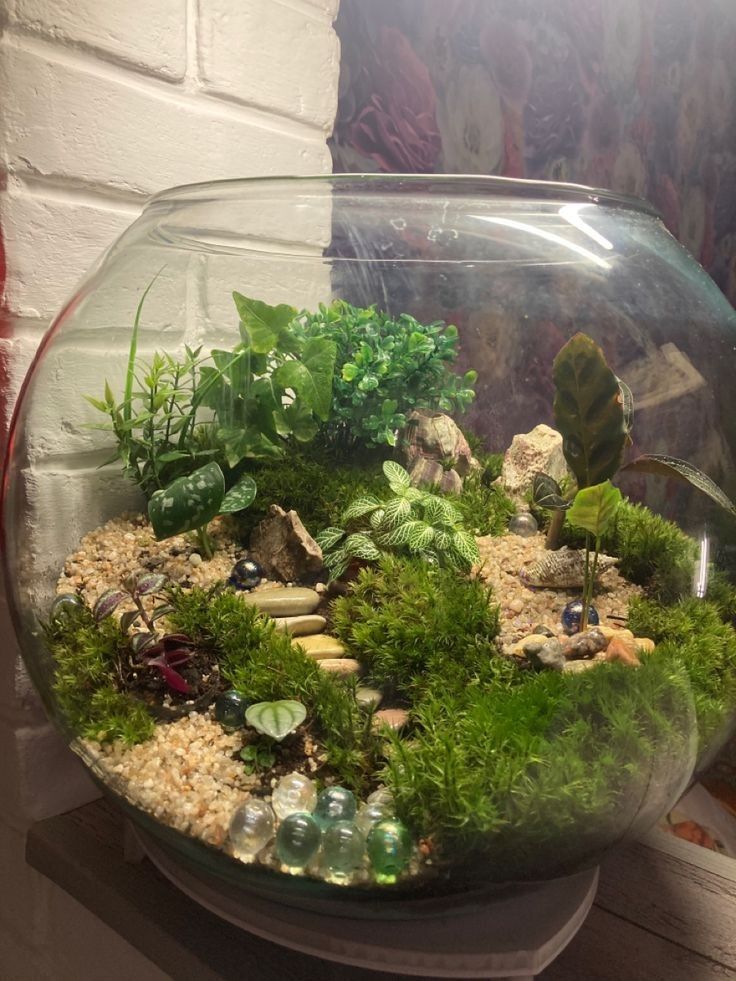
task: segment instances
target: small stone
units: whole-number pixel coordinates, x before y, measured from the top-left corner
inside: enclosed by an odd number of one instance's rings
[[[318,825],[310,813],[297,812],[289,815],[283,820],[278,829],[276,837],[275,850],[276,856],[291,873],[300,873],[320,849],[321,833]]]
[[[350,658],[325,658],[317,662],[320,669],[332,673],[346,676],[359,674],[360,670],[360,665],[357,660]]]
[[[394,731],[398,732],[408,723],[409,715],[405,709],[399,708],[388,708],[379,710],[373,714],[372,724],[374,731],[379,732],[385,725]]]
[[[522,599],[512,599],[508,604],[508,608],[511,612],[519,614],[524,611],[524,603]]]
[[[314,590],[302,587],[278,587],[271,589],[266,589],[246,594],[242,598],[244,602],[254,605],[263,612],[275,617],[281,618],[304,615],[313,613],[320,602],[320,597]]]
[[[533,667],[538,670],[549,670],[562,671],[566,662],[565,656],[562,651],[562,646],[556,638],[546,638],[544,643],[537,649],[536,645],[528,645],[524,647],[524,652],[528,658]]]
[[[612,638],[607,646],[605,658],[607,662],[614,662],[618,661],[626,665],[634,667],[640,666],[640,661],[636,653],[637,647],[635,640],[617,635]]]
[[[583,609],[583,600],[577,599],[568,603],[564,608],[561,615],[561,622],[563,627],[568,634],[573,634],[578,632],[581,626]],[[599,623],[599,616],[597,611],[594,606],[590,605],[588,611],[588,624],[596,627]]]
[[[188,562],[193,567],[197,567],[203,564],[203,558],[198,552],[194,552],[189,555]]]
[[[401,822],[394,820],[384,820],[375,825],[371,830],[367,839],[367,852],[373,868],[376,881],[382,884],[394,883],[408,864],[411,854],[411,840],[408,830]]]
[[[621,628],[604,625],[598,625],[597,629],[601,631],[608,641],[617,635],[627,637],[633,640],[633,632],[626,628]]]
[[[601,661],[594,659],[589,659],[587,660],[571,660],[566,662],[563,668],[563,673],[581,673],[600,664]]]
[[[497,482],[519,506],[524,506],[526,494],[531,490],[535,473],[542,472],[559,482],[565,478],[569,472],[563,452],[562,434],[541,423],[528,433],[515,435],[504,457],[501,475]]]
[[[477,465],[467,440],[460,429],[450,416],[438,411],[429,409],[416,409],[409,414],[406,425],[399,435],[399,446],[404,452],[408,471],[420,459],[426,459],[438,462],[444,466],[448,464],[454,468],[459,477],[464,477]]]
[[[317,800],[317,793],[315,783],[304,775],[298,772],[293,772],[281,778],[274,790],[272,796],[273,809],[279,818],[283,819],[294,813],[310,813],[314,810]]]
[[[339,786],[332,786],[321,791],[317,798],[317,802],[314,811],[314,818],[323,829],[339,821],[352,821],[355,817],[357,806],[355,796],[351,791]]]
[[[316,635],[300,637],[293,646],[301,648],[309,657],[315,660],[332,659],[341,659],[345,654],[345,647],[335,638],[325,634],[316,634]]]
[[[513,645],[511,649],[512,654],[519,657],[525,656],[534,655],[540,651],[550,638],[547,634],[535,633],[523,638]]]
[[[377,689],[366,687],[358,687],[355,693],[356,701],[362,706],[368,708],[377,707],[382,700],[383,696],[382,692]]]
[[[250,551],[255,559],[261,563],[267,574],[285,582],[302,580],[321,571],[323,567],[322,550],[307,531],[296,511],[291,510],[287,512],[277,504],[271,504],[267,515],[252,532],[249,544]]]
[[[543,635],[549,637],[555,637],[555,632],[543,624],[536,624],[532,629],[532,635]]]
[[[606,649],[608,641],[601,631],[596,627],[590,630],[567,637],[563,643],[563,653],[568,660],[587,659]]]
[[[521,512],[511,517],[509,521],[508,529],[511,534],[526,538],[536,535],[538,531],[538,523],[532,514],[528,512]]]
[[[347,882],[352,876],[354,872],[361,864],[364,852],[364,837],[356,825],[349,820],[339,820],[324,830],[322,841],[322,867],[327,881],[340,883]]]
[[[250,558],[244,558],[235,563],[231,571],[228,582],[238,590],[241,591],[251,590],[260,583],[260,581],[263,576],[263,570],[259,563]]]
[[[373,826],[383,820],[387,820],[393,818],[392,800],[390,797],[388,802],[381,800],[369,801],[360,805],[356,817],[355,822],[358,828],[365,838],[368,835]]]
[[[324,629],[326,625],[326,619],[319,615],[314,614],[312,615],[274,618],[274,623],[277,630],[288,632],[291,636],[298,637],[312,635],[321,633]]]
[[[634,643],[637,649],[649,654],[654,651],[656,645],[652,639],[644,637],[640,638],[634,638]]]
[[[230,729],[236,729],[245,726],[245,712],[251,703],[239,692],[235,690],[230,690],[217,696],[214,706],[215,719],[224,727]]]
[[[274,828],[274,816],[271,807],[264,801],[258,798],[252,798],[234,810],[229,827],[229,835],[235,857],[245,861],[252,861],[256,854],[261,851],[273,836]]]

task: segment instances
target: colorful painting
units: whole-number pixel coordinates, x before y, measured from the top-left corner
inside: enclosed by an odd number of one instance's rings
[[[362,171],[488,174],[578,182],[647,198],[660,210],[668,227],[707,269],[733,304],[736,299],[736,4],[727,0],[555,0],[379,0],[343,0],[337,25],[343,47],[339,103],[332,146],[335,171]]]

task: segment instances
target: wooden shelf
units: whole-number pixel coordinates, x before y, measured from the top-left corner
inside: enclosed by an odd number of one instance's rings
[[[337,964],[297,954],[246,933],[206,911],[172,886],[147,860],[135,865],[124,861],[122,817],[103,800],[39,823],[28,832],[27,862],[75,898],[176,981],[339,981],[376,981],[395,976]],[[539,976],[539,981],[723,981],[736,977],[736,862],[659,832],[654,832],[642,842],[620,849],[603,866],[596,904],[580,932],[556,962]]]

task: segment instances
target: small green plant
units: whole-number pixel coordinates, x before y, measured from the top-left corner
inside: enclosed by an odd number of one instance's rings
[[[301,703],[294,700],[283,699],[277,701],[256,703],[248,707],[245,714],[246,722],[260,734],[280,743],[285,737],[296,730],[306,717],[306,707]]]
[[[121,459],[126,474],[138,483],[149,501],[149,517],[159,539],[196,529],[204,554],[212,555],[207,523],[217,514],[235,512],[250,505],[256,493],[255,481],[243,471],[244,462],[283,455],[289,439],[308,443],[329,415],[336,350],[335,342],[325,337],[299,338],[292,325],[298,311],[286,305],[272,306],[234,292],[233,296],[239,317],[240,342],[230,351],[214,349],[207,354],[186,347],[182,360],[158,351],[147,366],[137,361],[137,348],[142,309],[153,281],[142,295],[134,320],[123,399],[118,403],[108,382],[102,400],[87,397],[93,406],[110,417],[110,421],[97,427],[113,432],[118,444],[114,460]]]
[[[244,768],[246,773],[251,774],[264,772],[270,769],[274,764],[276,760],[276,755],[273,749],[273,742],[267,739],[263,739],[255,742],[249,743],[242,749],[239,755],[245,766]]]
[[[385,461],[382,467],[392,496],[383,500],[373,496],[357,498],[344,511],[342,519],[347,529],[332,527],[323,530],[315,539],[323,549],[325,565],[333,578],[339,578],[346,570],[352,560],[377,561],[383,553],[390,552],[415,556],[434,564],[451,566],[467,572],[480,558],[475,538],[464,528],[462,513],[447,499],[413,486],[406,470],[393,461]]]
[[[601,549],[602,536],[609,528],[622,501],[622,493],[607,480],[600,484],[582,488],[578,491],[568,512],[567,519],[572,526],[581,529],[585,532],[585,556],[583,602],[580,630],[587,630],[589,612],[593,594],[598,559]],[[593,554],[591,562],[591,539],[593,543]]]
[[[340,299],[327,306],[321,304],[317,313],[302,313],[297,323],[297,334],[306,340],[328,338],[337,345],[331,416],[322,428],[321,435],[333,448],[347,455],[358,446],[396,445],[396,432],[405,425],[408,414],[415,408],[428,407],[450,412],[465,410],[474,397],[473,385],[478,375],[473,370],[460,377],[450,369],[458,354],[458,328],[440,321],[425,325],[404,313],[395,319],[374,307],[358,308]]]
[[[98,623],[111,615],[123,601],[131,601],[137,609],[123,614],[120,619],[121,630],[125,633],[132,627],[142,623],[152,637],[155,633],[155,622],[169,612],[172,608],[165,601],[147,611],[143,602],[144,598],[165,599],[164,591],[169,582],[165,576],[155,573],[145,573],[137,577],[132,576],[125,579],[119,588],[111,588],[99,596],[92,610],[94,619]]]

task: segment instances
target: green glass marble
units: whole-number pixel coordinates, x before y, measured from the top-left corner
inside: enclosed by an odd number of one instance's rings
[[[391,807],[380,799],[372,802],[367,802],[361,805],[358,811],[355,819],[355,823],[362,835],[366,838],[373,826],[381,821],[393,818],[393,811]]]
[[[364,853],[364,838],[356,825],[349,821],[337,821],[329,826],[323,833],[322,846],[322,867],[324,876],[327,881],[339,883],[345,883],[349,881],[356,869],[360,866]]]
[[[410,835],[406,827],[400,822],[396,820],[384,820],[375,825],[368,834],[367,843],[367,852],[373,868],[376,882],[383,884],[394,883],[407,865],[411,856],[412,846]]]
[[[297,812],[289,815],[283,820],[278,829],[275,844],[275,851],[278,858],[289,871],[300,872],[318,852],[321,840],[321,834],[320,829],[312,815],[304,812]]]
[[[63,593],[56,596],[51,606],[49,619],[53,622],[56,621],[61,621],[68,613],[79,610],[84,608],[84,603],[77,593]]]
[[[235,690],[230,690],[218,696],[215,701],[214,712],[216,720],[225,727],[232,729],[243,727],[245,723],[245,710],[250,704],[244,696]]]
[[[319,794],[314,812],[314,816],[320,827],[325,828],[338,821],[352,821],[356,813],[356,799],[352,792],[340,786],[333,786],[325,789]]]

